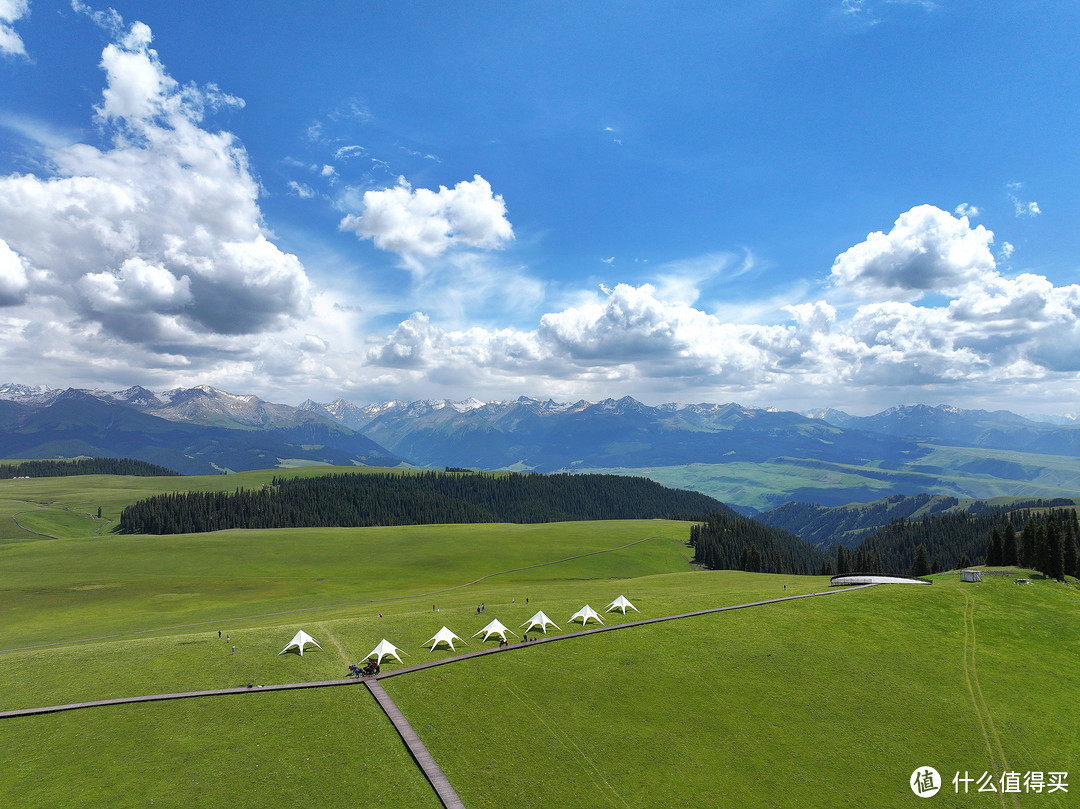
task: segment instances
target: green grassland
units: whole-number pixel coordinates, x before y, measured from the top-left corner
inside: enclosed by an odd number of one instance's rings
[[[997,796],[946,796],[956,770],[985,771],[1074,770],[1080,747],[1071,708],[1080,683],[1076,668],[1077,628],[1063,625],[1063,615],[1077,616],[1077,593],[1049,583],[1021,589],[1006,579],[964,588],[954,577],[927,588],[894,586],[688,619],[536,648],[528,654],[475,660],[384,683],[470,807],[625,806],[901,806],[915,800],[906,780],[917,767],[929,765],[946,774],[945,805],[997,806]],[[1068,794],[1020,796],[1022,806],[1069,806]],[[485,739],[482,752],[472,748],[478,738]],[[543,789],[538,789],[535,773],[543,773]]]
[[[365,688],[351,687],[123,705],[106,708],[4,720],[0,728],[0,803],[7,807],[275,807],[387,806],[432,809],[442,806],[392,726]]]
[[[956,770],[1068,771],[1074,781],[1080,742],[1072,709],[1080,689],[1080,588],[1040,579],[1025,588],[1002,576],[962,585],[955,574],[936,577],[933,587],[881,586],[540,644],[382,680],[469,807],[900,806],[917,802],[907,783],[915,767],[935,766],[945,777],[941,806],[1071,806],[1080,782],[1069,793],[955,796],[950,779]],[[120,536],[80,531],[60,513],[115,508],[173,482],[234,489],[241,476],[203,478],[4,481],[34,490],[0,486],[0,502],[41,506],[58,538],[0,542],[0,710],[151,693],[337,679],[384,636],[405,650],[407,664],[449,657],[422,646],[444,623],[466,640],[461,652],[482,648],[472,634],[495,617],[514,630],[541,609],[561,627],[552,637],[579,629],[565,620],[586,602],[599,610],[624,593],[642,613],[603,615],[610,624],[829,589],[825,578],[692,570],[687,558],[688,524],[663,521],[222,532],[172,537]],[[0,806],[241,806],[438,805],[434,794],[365,687],[355,685],[302,691],[249,693],[0,719]],[[300,655],[278,653],[300,627],[323,645]],[[247,475],[245,486],[267,481],[281,470]]]
[[[307,466],[287,469],[262,470],[225,475],[166,477],[149,477],[98,475],[12,480],[0,480],[0,541],[35,540],[44,537],[64,538],[106,534],[114,528],[124,507],[137,501],[157,494],[192,491],[233,491],[238,488],[252,489],[271,482],[276,477],[309,477],[339,472],[362,473],[407,471],[368,467],[343,467]],[[102,519],[96,518],[99,506],[102,511]]]
[[[392,612],[392,604],[410,598],[417,599],[488,576],[503,574],[471,589],[468,600],[479,604],[486,592],[529,583],[570,579],[622,578],[690,569],[686,556],[689,524],[656,520],[497,525],[407,526],[347,529],[238,530],[189,535],[100,537],[0,544],[0,565],[8,619],[0,625],[0,649],[70,641],[91,637],[220,622],[267,614],[275,623],[282,612],[324,608],[319,615],[333,617],[363,609],[365,613]],[[574,556],[582,557],[557,565],[547,564]],[[619,550],[622,546],[643,540],[640,546]]]

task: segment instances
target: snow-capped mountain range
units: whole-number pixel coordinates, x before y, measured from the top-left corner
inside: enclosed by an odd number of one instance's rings
[[[873,485],[860,483],[858,491],[842,489],[814,470],[829,470],[841,480],[850,468],[868,469],[862,478],[898,480],[904,494],[928,490],[951,494],[975,493],[970,482],[955,483],[956,476],[983,475],[989,492],[1009,491],[993,481],[1017,481],[1017,492],[1061,495],[1060,472],[1049,473],[1042,490],[1033,484],[1046,464],[969,453],[956,461],[959,471],[942,470],[939,459],[921,461],[941,446],[1080,457],[1080,427],[1037,421],[1004,411],[967,410],[946,406],[905,405],[860,418],[831,408],[806,414],[727,403],[670,403],[651,407],[631,398],[568,402],[522,397],[504,401],[395,400],[360,406],[341,397],[325,404],[308,400],[296,408],[203,385],[155,392],[138,385],[121,391],[62,389],[11,383],[0,386],[0,457],[13,458],[101,455],[136,457],[188,473],[261,468],[293,463],[443,466],[549,472],[603,469],[648,474],[665,484],[680,483],[716,496],[715,481],[726,478],[733,464],[767,465],[784,472],[765,476],[769,485],[783,486],[788,475],[791,496],[820,501],[826,488],[835,499],[882,493]],[[756,473],[746,466],[736,476]]]

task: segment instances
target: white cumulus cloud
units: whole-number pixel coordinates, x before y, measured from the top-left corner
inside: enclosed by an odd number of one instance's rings
[[[249,170],[246,152],[230,132],[212,132],[201,125],[207,110],[243,104],[213,86],[182,86],[169,75],[151,46],[151,30],[136,22],[103,50],[101,65],[107,77],[96,117],[109,141],[103,148],[83,143],[53,149],[48,156],[54,169],[51,176],[13,174],[0,178],[0,236],[21,259],[29,283],[23,294],[31,302],[38,298],[67,306],[75,317],[95,322],[126,340],[159,344],[165,334],[171,350],[204,344],[215,335],[249,334],[278,327],[309,310],[309,282],[299,259],[278,249],[267,236],[257,200],[259,189]]]
[[[0,53],[11,56],[26,55],[25,46],[21,38],[14,28],[13,23],[29,14],[29,0],[0,0]]]
[[[918,300],[928,293],[952,293],[996,269],[990,247],[994,235],[982,226],[971,228],[966,216],[958,218],[932,205],[919,205],[901,215],[888,234],[878,231],[869,234],[866,240],[852,247],[836,258],[831,271],[831,279],[836,286],[844,287],[865,298],[907,301]]]
[[[23,262],[4,240],[0,238],[0,306],[11,306],[22,302],[25,298],[29,283]]]
[[[514,238],[503,197],[493,193],[491,186],[482,176],[475,175],[473,180],[459,182],[451,189],[440,185],[438,192],[423,188],[415,189],[401,176],[395,187],[364,192],[362,200],[363,210],[359,215],[349,214],[341,220],[340,229],[354,232],[359,238],[372,240],[379,249],[397,253],[407,260],[428,259],[439,257],[454,246],[495,250]]]

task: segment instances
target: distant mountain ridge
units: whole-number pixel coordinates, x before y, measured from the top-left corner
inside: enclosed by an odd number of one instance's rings
[[[615,472],[648,476],[664,485],[697,490],[750,512],[794,501],[833,506],[923,492],[960,498],[1072,496],[1080,471],[1080,427],[1038,421],[1011,413],[918,405],[892,408],[865,418],[830,409],[807,414],[728,403],[669,403],[651,406],[630,398],[567,402],[525,397],[504,401],[395,400],[361,406],[342,398],[323,404],[308,400],[294,407],[204,386],[155,392],[138,385],[121,391],[58,389],[9,383],[0,387],[0,458],[44,458],[82,455],[134,457],[189,473],[260,468],[294,463],[441,466],[490,470]]]
[[[920,404],[892,407],[873,415],[864,417],[852,416],[839,410],[827,409],[810,416],[845,429],[856,429],[879,434],[940,443],[1056,455],[1080,455],[1080,430],[1075,423],[1070,423],[1063,419],[1054,422],[1037,420],[1006,411],[969,410],[945,405],[932,406]]]
[[[521,397],[516,400],[484,403],[439,401],[389,402],[361,408],[337,401],[325,406],[306,401],[301,407],[343,420],[391,451],[418,464],[545,471],[591,467],[625,467],[754,461],[787,455],[833,461],[897,458],[918,448],[906,439],[843,429],[787,411],[747,408],[737,404],[668,404],[652,407],[628,397],[591,402],[564,403]]]
[[[398,466],[403,460],[362,435],[318,414],[264,402],[253,396],[237,396],[205,386],[156,394],[138,385],[122,391],[34,389],[10,384],[0,387],[0,458],[129,457],[165,466],[187,475],[277,467],[282,462],[295,461],[341,465]]]

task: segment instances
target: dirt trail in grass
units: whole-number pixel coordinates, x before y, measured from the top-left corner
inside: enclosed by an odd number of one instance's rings
[[[242,621],[368,604],[389,602],[430,597],[475,585],[488,579],[511,573],[555,565],[591,556],[617,552],[654,539],[662,539],[663,535],[653,535],[617,547],[575,555],[556,560],[495,572],[465,583],[428,592],[409,595],[367,599],[358,601],[235,617],[225,618],[133,631],[127,634],[136,635],[217,624]],[[101,638],[82,638],[72,640],[38,644],[30,646],[0,649],[0,653],[20,651],[99,640]],[[108,637],[122,637],[119,633]]]
[[[342,659],[346,664],[351,663],[348,656],[340,643],[325,624],[320,622],[315,625],[320,628],[325,636],[329,638],[338,651]]]
[[[12,521],[22,530],[35,535],[51,539],[57,539],[58,537],[29,529],[20,523],[17,518],[21,514],[44,510],[40,508],[35,509],[29,509],[13,513],[11,516]]]
[[[968,592],[963,590],[964,602],[962,615],[963,619],[963,661],[964,673],[968,689],[987,749],[994,772],[995,780],[999,781],[1003,773],[1010,770],[1000,739],[984,697],[978,677],[976,662],[976,637],[975,614],[976,599]],[[998,792],[1002,807],[1007,807],[1005,792]],[[1017,797],[1010,792],[1014,806],[1018,806]]]

